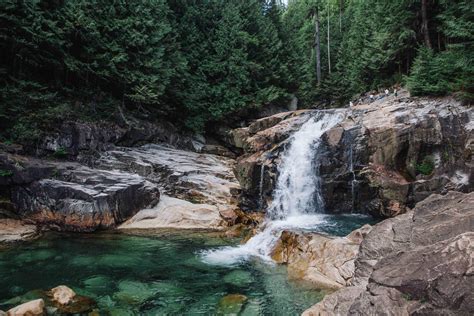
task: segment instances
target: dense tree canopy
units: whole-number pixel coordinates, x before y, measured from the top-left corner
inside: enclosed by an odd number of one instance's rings
[[[472,101],[473,81],[474,4],[468,0],[399,0],[389,1],[367,0],[289,0],[286,6],[278,0],[154,0],[128,1],[70,0],[5,0],[0,3],[1,71],[1,93],[0,114],[1,136],[6,139],[32,139],[58,119],[113,119],[120,111],[134,112],[151,120],[159,118],[170,120],[191,130],[201,131],[211,122],[223,120],[243,109],[257,109],[272,104],[286,104],[294,94],[298,97],[302,106],[341,104],[357,93],[404,82],[412,93],[440,95],[455,92]]]

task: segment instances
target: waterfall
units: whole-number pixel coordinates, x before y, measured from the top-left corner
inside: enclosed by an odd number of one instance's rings
[[[273,247],[279,238],[283,230],[294,229],[313,229],[325,223],[323,212],[325,207],[321,191],[321,181],[318,173],[319,159],[319,149],[322,135],[342,120],[343,116],[340,112],[330,111],[318,111],[315,115],[302,125],[300,129],[292,135],[289,139],[278,168],[278,178],[272,202],[267,211],[266,219],[263,225],[263,229],[249,240],[246,244],[236,247],[226,247],[215,250],[207,251],[202,253],[203,260],[211,264],[232,265],[246,260],[251,257],[259,257],[265,260],[271,261],[270,255]]]
[[[354,169],[353,160],[353,148],[351,144],[350,151],[350,171],[352,175],[351,186],[352,207],[352,212],[354,211],[355,207],[355,195],[356,187],[358,183]]]
[[[317,213],[324,211],[324,202],[321,192],[321,182],[318,173],[318,148],[320,144],[322,135],[341,120],[341,115],[336,113],[318,112],[316,116],[304,124],[299,131],[293,134],[289,141],[289,145],[283,155],[281,163],[278,169],[279,175],[274,195],[273,201],[268,211],[268,215],[273,219],[281,219],[302,214]]]
[[[262,210],[264,206],[263,186],[264,184],[264,174],[265,166],[263,160],[260,168],[259,191],[259,206],[260,210]]]

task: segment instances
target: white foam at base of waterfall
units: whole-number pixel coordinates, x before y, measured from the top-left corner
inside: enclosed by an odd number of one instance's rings
[[[300,129],[291,136],[288,148],[286,148],[279,166],[277,184],[273,194],[273,201],[267,211],[267,218],[260,232],[248,240],[246,244],[235,247],[225,247],[201,252],[202,260],[207,263],[217,265],[232,265],[240,263],[253,257],[257,257],[272,263],[271,253],[283,230],[314,229],[321,225],[327,224],[325,217],[322,213],[324,209],[324,203],[321,191],[321,182],[317,170],[318,155],[317,151],[323,134],[342,120],[343,116],[339,112],[327,111],[320,111],[306,122]]]
[[[273,247],[280,237],[283,230],[311,230],[327,223],[326,215],[320,214],[309,215],[291,216],[283,220],[266,221],[263,230],[248,240],[245,244],[235,247],[230,246],[201,252],[202,260],[208,264],[230,266],[244,262],[254,257],[257,257],[272,264],[271,254]]]

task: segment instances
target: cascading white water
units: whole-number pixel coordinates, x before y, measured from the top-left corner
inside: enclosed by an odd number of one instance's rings
[[[355,197],[356,187],[358,183],[354,169],[353,156],[353,148],[351,144],[350,153],[350,171],[352,175],[351,186],[352,207],[352,211],[354,211],[355,207]]]
[[[263,209],[264,205],[263,188],[264,182],[264,177],[265,165],[263,161],[260,168],[259,191],[259,208],[262,209]]]
[[[324,203],[321,192],[321,182],[318,173],[318,150],[323,134],[342,120],[343,116],[340,112],[328,111],[320,111],[306,122],[298,131],[293,134],[289,140],[278,169],[279,176],[273,196],[273,200],[267,211],[267,218],[263,226],[263,230],[250,239],[246,244],[236,247],[226,247],[215,250],[203,252],[202,256],[204,261],[213,264],[227,265],[234,264],[255,256],[271,261],[270,254],[282,231],[290,229],[309,229],[314,228],[325,223],[323,214],[324,208]]]

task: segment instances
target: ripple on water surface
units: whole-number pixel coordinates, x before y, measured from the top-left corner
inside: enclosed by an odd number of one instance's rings
[[[204,249],[235,245],[236,241],[207,236],[203,234],[186,236],[164,235],[158,237],[135,236],[119,234],[69,235],[50,234],[41,240],[21,245],[0,252],[0,309],[4,310],[23,300],[34,299],[38,294],[37,289],[48,289],[61,284],[67,285],[80,294],[94,297],[104,315],[179,315],[218,314],[234,308],[242,308],[242,315],[297,315],[310,306],[321,299],[324,293],[310,289],[303,284],[289,282],[284,267],[265,264],[257,260],[251,260],[236,266],[212,266],[200,261],[199,252]],[[247,297],[237,296],[228,296],[232,294],[239,294]]]

